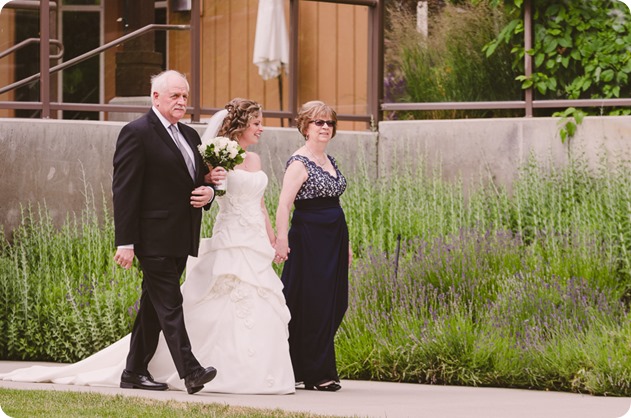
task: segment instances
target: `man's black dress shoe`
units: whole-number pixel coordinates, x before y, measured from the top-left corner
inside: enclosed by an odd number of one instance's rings
[[[325,382],[318,384],[311,384],[305,383],[305,389],[310,390],[314,390],[314,389],[319,391],[334,392],[339,390],[343,387],[337,382],[333,381],[328,381],[330,382]]]
[[[125,388],[131,389],[133,388],[149,390],[167,390],[168,386],[166,383],[156,382],[153,378],[149,373],[145,374],[140,374],[136,373],[126,370],[124,370],[121,376],[121,380],[120,387]]]
[[[186,387],[189,394],[193,394],[200,391],[204,385],[214,379],[218,371],[213,367],[208,367],[206,368],[201,368],[191,373],[184,378]]]

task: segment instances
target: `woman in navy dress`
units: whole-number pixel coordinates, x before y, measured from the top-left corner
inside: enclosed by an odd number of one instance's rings
[[[334,343],[335,334],[340,325],[348,305],[349,236],[344,213],[340,205],[339,197],[346,190],[346,180],[338,168],[335,159],[326,153],[326,149],[336,132],[336,113],[331,107],[320,101],[312,101],[304,104],[296,119],[298,129],[305,139],[305,144],[290,157],[287,163],[277,213],[276,261],[285,262],[281,278],[284,286],[284,293],[291,315],[289,326],[289,341],[291,358],[297,385],[303,382],[306,389],[333,391],[341,390],[336,365]],[[290,229],[288,220],[293,205],[294,209]]]

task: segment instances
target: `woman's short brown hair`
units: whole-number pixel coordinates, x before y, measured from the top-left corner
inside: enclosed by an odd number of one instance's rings
[[[295,120],[299,131],[307,140],[305,132],[307,131],[308,126],[313,120],[318,119],[332,120],[337,122],[337,114],[333,108],[321,101],[310,101],[303,104]],[[332,137],[334,137],[336,133],[336,126],[332,126]]]

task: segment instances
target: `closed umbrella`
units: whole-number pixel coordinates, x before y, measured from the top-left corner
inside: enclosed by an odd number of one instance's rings
[[[265,80],[271,79],[277,77],[281,74],[282,64],[287,65],[289,61],[289,41],[285,21],[283,0],[259,0],[254,47],[253,59],[253,63],[258,66],[261,77]]]
[[[285,22],[283,0],[259,0],[254,47],[253,62],[258,68],[259,75],[265,80],[273,79],[278,77],[280,110],[283,110],[283,98],[281,73],[284,64],[286,70],[289,60],[289,40]],[[281,126],[283,126],[283,121],[281,118]]]
[[[2,9],[2,8],[11,0],[0,0],[0,13]]]

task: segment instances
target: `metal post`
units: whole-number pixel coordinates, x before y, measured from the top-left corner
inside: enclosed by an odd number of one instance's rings
[[[41,117],[45,119],[50,118],[50,75],[49,71],[50,63],[50,6],[49,1],[40,1],[39,19],[40,23],[40,100],[42,103],[42,112]]]
[[[532,0],[525,0],[524,5],[524,46],[525,52],[524,56],[525,74],[527,78],[531,77],[533,72],[532,63],[532,56],[527,52],[532,49]],[[525,117],[533,117],[533,107],[534,85],[525,90]]]
[[[201,13],[200,0],[192,0],[191,23],[190,35],[191,39],[191,79],[190,83],[191,95],[191,122],[199,122],[201,115],[201,61],[200,57],[201,51]]]
[[[383,64],[384,42],[383,22],[384,10],[384,0],[380,0],[374,6],[369,7],[369,19],[371,23],[369,26],[368,46],[369,50],[368,87],[367,97],[368,101],[367,110],[372,119],[372,123],[377,124],[381,119],[381,114],[380,107],[383,101],[383,90],[384,68]]]
[[[289,111],[291,112],[291,118],[289,121],[289,126],[294,126],[295,120],[297,116],[298,104],[298,79],[297,75],[298,69],[299,16],[299,0],[290,0],[290,51],[289,66],[288,83],[289,87],[288,102]]]

